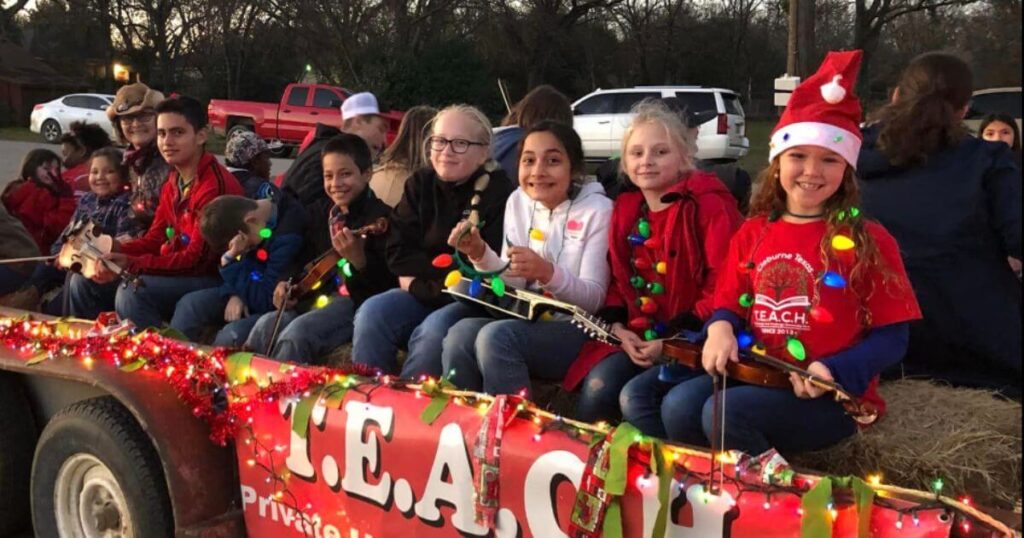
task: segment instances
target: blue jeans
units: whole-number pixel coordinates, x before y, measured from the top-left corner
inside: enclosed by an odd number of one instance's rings
[[[181,332],[192,341],[197,341],[205,327],[224,325],[214,339],[213,346],[239,347],[246,339],[250,331],[259,318],[258,314],[248,316],[238,320],[224,324],[224,314],[229,297],[222,294],[220,287],[199,290],[188,293],[179,300],[170,323],[171,327]]]
[[[799,452],[827,448],[854,434],[857,428],[853,419],[846,415],[841,405],[827,394],[815,399],[800,399],[789,389],[770,388],[731,382],[724,396],[725,449],[737,449],[752,455],[760,454],[773,447],[782,452]],[[689,370],[670,381],[659,380],[660,368],[651,368],[628,383],[621,393],[620,402],[624,418],[646,434],[693,445],[708,446],[713,429],[713,380],[703,371]],[[682,367],[674,369],[678,375]]]
[[[562,379],[588,337],[568,321],[552,321],[496,320],[489,318],[464,318],[449,330],[443,344],[443,369],[458,387],[473,390],[482,390],[491,394],[514,394],[524,389],[529,393],[531,389],[530,377],[556,381]]]
[[[414,379],[422,375],[440,377],[442,370],[441,352],[443,340],[450,327],[463,318],[482,315],[482,309],[460,303],[452,303],[436,310],[422,304],[408,292],[400,289],[393,289],[367,299],[359,308],[356,314],[353,341],[353,361],[390,374],[398,373],[397,352],[400,347],[408,348],[407,358],[401,370],[402,377]]]
[[[576,410],[576,419],[587,422],[607,421],[613,422],[618,420],[621,416],[619,401],[620,394],[624,386],[632,379],[645,371],[643,367],[636,365],[625,352],[620,351],[610,355],[594,366],[581,383],[580,396]]]
[[[301,314],[293,310],[288,310],[282,313],[277,341],[269,354],[272,358],[306,364],[319,364],[321,357],[352,340],[355,305],[349,297],[334,296],[329,304],[322,308],[317,308]],[[246,347],[260,354],[266,353],[277,319],[277,311],[262,314],[253,328],[246,343]]]
[[[100,312],[109,311],[113,308],[121,319],[129,319],[139,328],[158,327],[171,318],[178,302],[184,295],[192,291],[219,286],[221,282],[219,277],[207,276],[183,277],[173,277],[146,275],[142,277],[145,284],[136,290],[129,287],[121,287],[117,281],[106,284],[98,284],[76,273],[71,279],[68,288],[70,311],[72,316],[94,319]]]
[[[29,279],[29,275],[23,273],[15,270],[7,265],[0,265],[0,295],[4,295],[19,290]]]

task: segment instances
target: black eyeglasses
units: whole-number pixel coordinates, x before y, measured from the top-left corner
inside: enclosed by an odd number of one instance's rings
[[[487,146],[487,143],[478,142],[461,139],[454,139],[450,140],[439,136],[430,136],[428,140],[429,145],[432,150],[440,152],[444,150],[446,146],[450,145],[453,152],[457,154],[462,154],[468,151],[471,146]]]

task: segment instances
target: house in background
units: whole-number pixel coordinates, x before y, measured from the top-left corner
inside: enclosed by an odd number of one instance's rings
[[[0,41],[0,125],[27,126],[34,105],[52,100],[64,94],[88,90],[88,84],[80,78],[63,75],[22,47],[8,41]]]

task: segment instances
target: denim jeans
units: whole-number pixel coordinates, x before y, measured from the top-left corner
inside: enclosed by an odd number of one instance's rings
[[[43,294],[65,283],[65,271],[56,267],[50,263],[38,263],[31,276],[28,280],[27,284],[35,287],[40,294]]]
[[[463,318],[483,315],[481,308],[461,303],[452,303],[435,310],[422,304],[408,292],[398,289],[393,289],[370,298],[361,305],[356,313],[353,343],[353,361],[390,374],[398,373],[397,352],[399,348],[406,347],[409,353],[401,370],[402,377],[414,379],[422,375],[438,377],[442,374],[442,342],[450,327]]]
[[[760,454],[773,447],[782,452],[799,452],[827,448],[854,434],[857,428],[853,419],[846,415],[841,405],[827,394],[814,400],[797,398],[792,390],[749,385],[730,381],[724,396],[726,403],[724,410],[725,449],[737,449],[752,455]],[[659,380],[660,368],[651,368],[628,383],[621,393],[620,402],[624,418],[646,434],[693,445],[708,446],[713,429],[713,382],[711,377],[702,371],[690,370],[670,381]]]
[[[217,287],[194,291],[187,294],[179,300],[170,323],[171,327],[181,332],[192,341],[197,341],[204,327],[223,326],[218,332],[213,342],[213,346],[232,347],[239,347],[246,339],[250,331],[259,318],[259,314],[247,316],[235,321],[224,324],[224,314],[229,297],[223,296],[221,288]]]
[[[120,286],[117,281],[106,284],[98,284],[76,273],[71,278],[68,291],[71,316],[93,319],[101,312],[115,310],[120,318],[129,319],[139,328],[158,327],[173,316],[178,301],[189,292],[218,286],[221,282],[219,278],[211,276],[175,277],[143,275],[144,285],[136,289]]]
[[[584,379],[580,387],[580,397],[576,409],[576,418],[581,421],[590,422],[604,421],[613,422],[618,421],[621,416],[619,401],[620,393],[625,385],[636,376],[644,372],[644,368],[635,364],[625,352],[620,351],[610,355],[594,366]]]
[[[322,364],[321,357],[352,340],[355,311],[354,303],[349,297],[334,296],[328,304],[322,308],[317,308],[301,314],[291,309],[282,313],[277,341],[268,356],[272,358],[306,364]],[[246,347],[261,355],[267,351],[277,319],[277,311],[261,315],[252,330],[246,343]]]
[[[443,370],[459,388],[484,391],[491,394],[516,394],[525,388],[528,394],[531,390],[530,377],[556,381],[562,379],[588,337],[568,321],[552,321],[496,320],[489,318],[464,318],[449,330],[443,344]]]

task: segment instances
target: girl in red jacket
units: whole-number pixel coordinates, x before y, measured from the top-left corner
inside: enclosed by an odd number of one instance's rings
[[[36,149],[29,152],[23,161],[19,178],[8,185],[2,196],[2,200],[9,213],[19,219],[32,236],[42,252],[47,252],[68,224],[76,206],[76,200],[70,187],[61,180],[61,160],[54,152],[44,149]]]
[[[632,378],[647,369],[661,356],[662,340],[685,328],[697,328],[712,314],[712,293],[731,237],[742,221],[735,199],[715,175],[694,169],[696,130],[685,127],[679,116],[659,101],[644,100],[634,110],[635,116],[622,141],[622,167],[637,191],[622,193],[615,201],[609,235],[610,285],[600,317],[614,324],[612,332],[623,342],[619,348],[597,342],[587,342],[566,375],[563,386],[571,391],[583,380],[576,418],[587,421],[612,420],[619,415],[619,391]]]

